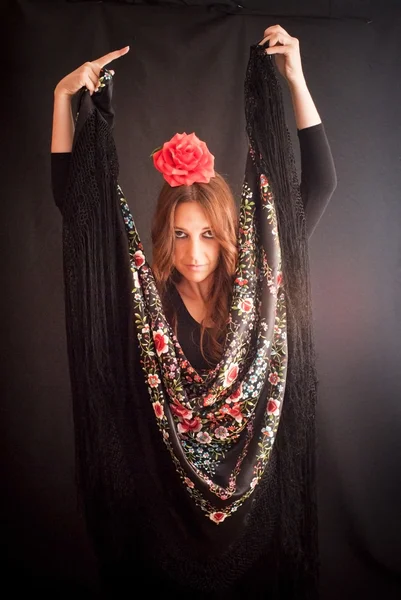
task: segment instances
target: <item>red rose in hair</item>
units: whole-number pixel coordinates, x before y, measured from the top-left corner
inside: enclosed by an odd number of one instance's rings
[[[205,143],[198,138],[194,133],[188,135],[185,132],[176,134],[159,149],[156,149],[152,154],[155,168],[163,174],[165,180],[173,187],[184,185],[190,185],[195,182],[209,183],[211,177],[215,177],[214,164],[215,157],[209,151]]]

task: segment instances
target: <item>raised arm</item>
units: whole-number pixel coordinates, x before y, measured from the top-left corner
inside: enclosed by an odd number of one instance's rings
[[[337,180],[334,162],[324,127],[307,85],[303,72],[298,38],[291,37],[279,24],[265,29],[264,38],[259,44],[269,43],[266,53],[270,55],[275,55],[276,66],[280,73],[287,81],[290,90],[300,145],[301,157],[301,182],[300,189],[305,212],[307,235],[310,237],[324,212],[337,184]]]
[[[72,96],[56,87],[54,91],[53,125],[52,130],[51,153],[67,153],[71,152],[72,148],[74,133],[74,121],[72,111]]]
[[[279,25],[275,25],[268,28],[264,32],[264,37],[259,45],[270,43],[265,52],[269,55],[274,55],[276,67],[282,76],[286,79],[290,89],[295,116],[297,128],[301,129],[315,125],[322,122],[307,86],[303,71],[300,52],[299,39],[292,37]]]
[[[66,76],[58,83],[54,91],[54,105],[51,153],[67,152],[71,152],[73,143],[74,131],[74,122],[71,107],[71,100],[74,95],[85,86],[88,89],[91,95],[99,88],[99,76],[101,69],[114,60],[126,54],[129,50],[129,46],[109,53],[92,62],[88,61]]]
[[[100,72],[107,64],[130,51],[128,46],[123,49],[111,52],[92,62],[86,62],[75,70],[64,77],[57,85],[54,91],[54,102],[51,147],[51,175],[53,195],[56,204],[62,212],[63,201],[66,189],[71,159],[75,129],[74,119],[72,111],[72,99],[75,94],[85,88],[89,91],[91,97],[101,86]],[[113,75],[115,71],[109,70]]]

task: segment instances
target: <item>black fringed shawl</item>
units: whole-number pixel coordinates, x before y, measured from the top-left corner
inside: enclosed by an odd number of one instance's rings
[[[249,148],[241,204],[239,243],[239,264],[233,289],[233,301],[223,360],[203,379],[190,368],[164,316],[127,202],[118,183],[118,159],[113,137],[112,78],[106,69],[102,74],[103,91],[97,96],[81,92],[67,189],[62,206],[67,340],[74,411],[78,483],[90,533],[102,566],[123,561],[132,566],[149,563],[188,589],[210,591],[228,588],[264,556],[271,598],[285,593],[288,598],[315,598],[317,591],[317,537],[315,491],[315,423],[316,380],[312,333],[308,257],[304,215],[289,134],[285,124],[281,92],[271,60],[260,46],[252,46],[245,82],[245,106]],[[207,446],[212,447],[203,463],[215,462],[206,469],[198,455]]]

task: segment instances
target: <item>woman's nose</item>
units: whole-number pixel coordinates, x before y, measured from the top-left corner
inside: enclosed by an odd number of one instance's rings
[[[200,258],[202,245],[200,240],[194,239],[193,239],[189,241],[189,248],[188,246],[189,257],[195,262]]]

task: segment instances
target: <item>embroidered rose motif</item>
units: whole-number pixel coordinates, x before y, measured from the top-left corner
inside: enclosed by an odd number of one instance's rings
[[[241,423],[243,419],[243,415],[239,406],[238,405],[234,405],[230,410],[229,412],[230,416],[234,418],[238,423]]]
[[[166,353],[168,350],[168,339],[167,335],[164,334],[163,330],[160,329],[155,332],[153,332],[153,337],[157,354],[160,356],[162,353]]]
[[[208,444],[211,442],[211,438],[209,434],[206,432],[199,432],[196,437],[199,442],[204,444]]]
[[[282,273],[280,270],[277,275],[277,287],[280,287],[282,283],[283,278]]]
[[[220,413],[229,415],[233,418],[238,422],[241,423],[243,419],[243,415],[242,415],[240,407],[237,404],[232,407],[231,407],[227,404],[226,404],[220,409]]]
[[[148,377],[148,382],[150,387],[152,388],[157,387],[157,385],[161,383],[161,382],[157,374],[150,374]]]
[[[214,432],[215,437],[221,440],[224,440],[228,435],[228,431],[225,427],[221,426],[219,427],[217,427]]]
[[[134,257],[135,266],[138,268],[142,266],[145,262],[145,258],[144,253],[140,250],[139,250],[135,252]]]
[[[217,524],[223,522],[227,515],[223,512],[214,512],[209,515],[209,517],[210,519]]]
[[[158,419],[162,419],[164,415],[164,412],[163,407],[160,403],[159,401],[153,403],[153,407],[155,414]]]
[[[189,488],[193,489],[195,487],[193,482],[187,477],[186,478],[185,476],[184,481]]]
[[[186,433],[190,431],[195,432],[199,432],[202,427],[202,423],[200,417],[196,417],[192,419],[185,419],[185,418],[178,424],[177,428],[180,433]]]
[[[277,384],[280,380],[279,376],[278,376],[277,372],[271,372],[268,378],[269,382],[273,385],[277,385]]]
[[[194,133],[189,134],[183,133],[177,133],[159,149],[152,153],[154,165],[158,171],[162,173],[165,180],[173,187],[181,185],[190,185],[195,182],[200,182],[209,183],[211,177],[215,177],[214,164],[215,157],[209,151],[206,144],[197,137]]]
[[[248,313],[252,310],[253,304],[253,299],[251,298],[245,298],[244,300],[240,300],[240,301],[238,304],[238,308],[242,311],[246,313]]]
[[[188,409],[177,402],[178,403],[172,404],[171,405],[171,410],[176,416],[189,420],[191,420],[193,415],[191,410]]]
[[[243,392],[243,384],[241,383],[237,390],[231,394],[229,398],[225,401],[229,404],[232,402],[237,402],[242,398]]]
[[[268,414],[272,414],[276,416],[278,416],[280,411],[280,401],[273,399],[275,398],[270,398],[267,405],[267,412]]]
[[[236,363],[231,363],[225,375],[225,377],[223,385],[225,388],[229,387],[236,379],[238,375],[238,364]]]

